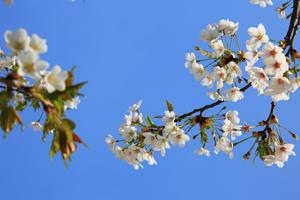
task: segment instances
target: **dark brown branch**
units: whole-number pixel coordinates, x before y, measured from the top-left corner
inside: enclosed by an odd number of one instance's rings
[[[292,15],[291,18],[289,27],[286,37],[284,38],[285,40],[288,44],[289,46],[290,42],[290,39],[294,28],[295,22],[297,17],[298,9],[299,0],[294,0],[293,9]]]
[[[20,84],[16,83],[9,79],[2,77],[0,77],[0,82],[1,82],[9,87],[15,87],[34,97],[43,103],[43,105],[45,105],[51,108],[54,108],[54,104],[53,106],[52,102],[48,101],[43,98],[41,98],[41,96],[35,94],[37,93],[32,92],[29,87],[26,87]]]
[[[300,24],[300,15],[298,18],[298,21],[294,28],[293,35],[291,39],[290,46],[288,51],[287,53],[288,55],[289,51],[290,53],[293,48],[294,41],[295,37],[297,34],[298,29]]]
[[[197,112],[200,112],[200,115],[202,115],[202,113],[206,110],[210,108],[212,108],[225,102],[227,101],[221,101],[219,100],[215,102],[211,104],[210,104],[198,109],[194,109],[194,110],[188,113],[184,114],[180,116],[176,119],[176,122],[179,122],[186,117],[191,115]],[[245,92],[251,85],[251,83],[249,83],[240,90],[241,92]]]
[[[274,110],[276,105],[274,101],[272,101],[271,104],[272,105],[271,108],[270,113],[267,120],[266,121],[266,126],[264,130],[263,131],[262,139],[266,138],[266,133],[267,131],[270,127],[271,120],[274,115]]]
[[[284,49],[284,51],[286,47],[290,45],[291,46],[293,46],[293,45],[294,40],[292,39],[291,41],[292,33],[294,32],[293,38],[295,38],[295,34],[296,36],[297,32],[296,30],[296,35],[294,29],[296,28],[295,25],[295,24],[297,17],[298,12],[299,0],[294,0],[293,3],[293,10],[288,31],[286,37],[284,38],[286,43],[287,43],[287,45]],[[286,56],[288,56],[291,49],[291,47],[290,47],[287,53],[286,52]],[[298,25],[299,23],[299,18],[298,20]]]

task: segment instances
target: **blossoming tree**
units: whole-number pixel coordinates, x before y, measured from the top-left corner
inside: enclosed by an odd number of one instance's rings
[[[221,151],[233,158],[234,147],[241,144],[247,140],[252,140],[253,144],[247,153],[243,156],[243,160],[248,160],[253,153],[253,163],[258,156],[268,168],[275,163],[278,167],[282,167],[287,160],[289,155],[296,155],[293,151],[294,145],[285,143],[284,139],[286,132],[297,140],[298,136],[280,124],[278,118],[274,113],[276,102],[290,99],[289,94],[295,92],[299,86],[300,82],[298,75],[298,68],[300,55],[294,46],[294,42],[300,22],[299,6],[299,0],[292,0],[283,3],[280,7],[276,7],[275,11],[280,19],[285,17],[285,12],[289,7],[293,11],[285,18],[290,20],[289,28],[285,37],[277,39],[270,39],[263,24],[248,28],[249,40],[245,41],[246,49],[242,49],[238,37],[239,23],[223,19],[216,23],[207,25],[206,29],[200,32],[199,42],[203,42],[203,46],[193,48],[201,54],[202,58],[198,60],[195,53],[186,53],[186,59],[185,66],[194,77],[195,81],[201,81],[201,85],[212,89],[216,82],[216,89],[206,94],[216,102],[210,104],[183,114],[176,115],[171,103],[166,100],[167,108],[163,115],[154,116],[154,118],[161,118],[163,125],[155,124],[149,115],[145,116],[140,111],[142,100],[128,109],[129,114],[125,116],[125,121],[119,128],[120,139],[116,139],[111,135],[104,141],[109,145],[108,150],[112,150],[117,159],[125,160],[136,169],[142,166],[141,162],[146,161],[151,165],[157,164],[153,156],[155,151],[160,151],[162,156],[166,156],[166,150],[171,148],[170,143],[174,146],[178,144],[182,148],[192,139],[199,139],[202,147],[193,151],[200,155],[204,154],[209,157],[211,147],[217,155]],[[252,87],[257,90],[259,95],[270,96],[271,108],[265,119],[257,122],[257,124],[239,125],[238,110],[226,111],[226,106],[222,107],[219,112],[211,116],[205,116],[205,111],[230,101],[235,102],[244,99],[244,92]],[[262,7],[273,4],[271,0],[251,0],[251,4],[258,4]],[[196,126],[201,126],[198,134],[189,137],[190,130]],[[212,50],[203,50],[206,42]],[[244,139],[236,140],[243,134],[248,136]],[[259,66],[259,60],[263,60],[264,66]],[[214,141],[214,146],[208,145],[209,141]],[[246,73],[242,71],[243,66]]]
[[[185,53],[186,61],[184,65],[194,77],[195,81],[201,81],[201,85],[212,89],[215,83],[216,88],[206,94],[215,102],[179,115],[175,114],[172,104],[166,100],[167,108],[163,115],[154,116],[154,118],[160,118],[163,124],[155,124],[149,115],[145,116],[140,111],[142,100],[128,109],[129,114],[125,116],[125,121],[119,128],[119,140],[111,135],[105,139],[109,150],[116,154],[116,158],[124,160],[138,170],[144,160],[151,165],[156,164],[154,157],[154,152],[159,150],[162,156],[166,156],[166,150],[171,148],[169,143],[183,147],[192,139],[200,141],[202,147],[194,151],[200,155],[204,154],[209,157],[211,148],[217,154],[221,151],[233,158],[234,147],[241,144],[247,140],[252,140],[253,144],[242,159],[248,160],[252,154],[254,159],[259,156],[266,166],[277,164],[280,168],[287,161],[289,155],[296,155],[293,151],[294,145],[285,143],[281,129],[296,139],[296,135],[280,124],[274,113],[276,102],[289,99],[289,93],[296,91],[300,83],[298,75],[299,54],[294,46],[294,42],[300,22],[299,7],[299,0],[290,0],[275,8],[279,18],[284,18],[286,9],[292,8],[290,14],[286,18],[291,21],[285,38],[269,39],[263,24],[248,28],[249,40],[244,41],[247,50],[241,49],[238,34],[239,23],[223,19],[216,23],[208,26],[200,32],[199,42],[208,43],[210,50],[204,50],[205,45],[193,48],[205,58],[197,60],[198,55],[194,53]],[[35,110],[41,110],[41,115],[46,114],[46,121],[40,125],[40,119],[32,121],[29,125],[35,131],[44,131],[43,140],[49,133],[54,132],[50,153],[51,157],[60,150],[64,161],[76,150],[75,142],[86,144],[74,133],[75,123],[65,117],[65,110],[76,108],[80,101],[78,97],[83,95],[77,92],[85,83],[73,84],[73,69],[67,72],[63,70],[58,66],[54,66],[51,71],[45,71],[50,67],[47,62],[39,59],[39,55],[47,51],[46,41],[34,33],[30,39],[25,29],[19,29],[14,32],[6,31],[4,35],[7,47],[12,51],[8,54],[0,51],[1,55],[0,67],[3,75],[0,80],[3,85],[0,97],[0,107],[1,111],[0,122],[5,137],[18,122],[23,127],[19,112],[30,106]],[[211,116],[204,115],[206,110],[225,104],[229,101],[236,102],[244,99],[244,92],[252,87],[257,90],[259,95],[271,96],[271,108],[265,119],[251,125],[239,125],[238,110],[227,111],[226,106],[221,108],[219,112]],[[251,4],[258,4],[262,7],[273,4],[271,0],[251,0]],[[195,135],[189,137],[190,132],[195,126],[200,126],[200,131]],[[9,6],[13,4],[13,0],[1,0]],[[246,138],[235,142],[243,134],[248,134]],[[257,65],[259,60],[263,60],[264,66]],[[215,143],[209,145],[209,141],[213,141]],[[243,66],[247,73],[243,72]]]

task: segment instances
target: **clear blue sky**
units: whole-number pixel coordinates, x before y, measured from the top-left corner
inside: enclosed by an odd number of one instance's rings
[[[206,28],[207,24],[217,23],[222,19],[227,19],[240,24],[238,34],[242,49],[246,50],[245,41],[250,38],[247,32],[248,27],[257,27],[260,22],[265,26],[269,37],[276,40],[283,39],[287,31],[288,21],[278,19],[277,15],[274,11],[277,1],[273,1],[275,5],[264,8],[250,4],[250,0],[240,1],[236,0],[216,1],[190,0],[185,1],[173,0],[153,1],[131,0],[124,1],[88,0],[84,3],[78,0],[73,3],[69,0],[15,0],[13,7],[8,7],[0,0],[0,35],[7,30],[15,31],[19,28],[25,28],[30,36],[35,33],[47,40],[48,52],[41,55],[41,59],[49,62],[51,68],[55,65],[60,65],[63,70],[69,70],[76,64],[75,82],[89,81],[88,85],[84,86],[81,92],[88,98],[82,98],[77,110],[68,111],[68,117],[74,120],[77,125],[75,131],[91,148],[90,150],[79,144],[76,153],[72,155],[73,163],[68,163],[70,169],[66,169],[59,154],[54,156],[53,162],[50,161],[49,151],[52,139],[50,134],[42,143],[42,133],[33,131],[27,124],[39,118],[41,112],[25,111],[21,114],[26,129],[22,132],[18,126],[4,139],[0,139],[0,199],[52,200],[57,199],[145,199],[244,199],[295,199],[299,198],[300,178],[299,170],[300,160],[299,143],[285,133],[285,141],[296,145],[294,150],[298,156],[291,156],[282,169],[275,165],[267,169],[259,159],[251,166],[253,156],[246,162],[241,159],[252,145],[252,141],[235,148],[233,159],[221,152],[217,156],[213,152],[213,143],[207,146],[212,154],[210,158],[193,154],[194,150],[200,148],[198,140],[188,142],[184,148],[174,147],[167,151],[165,157],[161,157],[159,152],[154,153],[158,166],[150,166],[144,162],[144,168],[137,171],[124,161],[116,160],[114,154],[108,150],[104,141],[108,134],[117,137],[119,127],[129,106],[142,100],[141,112],[152,116],[162,114],[166,110],[165,97],[172,103],[176,114],[182,114],[203,106],[212,102],[205,94],[209,90],[196,81],[184,66],[186,52],[195,52],[198,59],[201,55],[192,49],[195,45],[208,49],[207,43],[197,41],[200,31]],[[257,90],[250,89],[244,93],[246,98],[236,103],[227,103],[228,110],[238,110],[241,121],[251,125],[255,125],[269,116],[271,97],[257,96]],[[299,91],[291,95],[290,101],[278,101],[275,113],[281,123],[300,136],[298,131]],[[208,116],[217,112],[222,106],[203,113]],[[1,38],[0,47],[6,52],[10,51],[5,47],[4,37]],[[190,138],[198,132],[196,127],[190,134]],[[297,36],[296,47],[300,45]],[[246,137],[242,135],[238,140]]]

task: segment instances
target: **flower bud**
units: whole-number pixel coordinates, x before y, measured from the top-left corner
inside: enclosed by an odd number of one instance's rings
[[[238,82],[240,85],[243,81],[239,76],[238,78]]]
[[[262,121],[258,123],[260,126],[265,126],[267,124],[266,121]]]
[[[250,157],[250,152],[248,152],[243,156],[242,160],[243,160],[247,161]]]
[[[280,40],[279,43],[279,47],[283,48],[284,50],[287,46],[287,44],[284,40]]]
[[[193,136],[193,140],[195,140],[198,136],[200,134],[195,135]]]
[[[253,131],[253,137],[258,138],[262,136],[263,134],[263,132],[261,131]]]
[[[294,49],[293,49],[290,51],[291,55],[292,61],[295,62],[295,60],[300,58],[300,55],[298,51]]]
[[[277,135],[274,130],[270,129],[272,128],[267,128],[269,129],[267,130],[270,137],[274,136],[278,136]]]
[[[199,49],[200,51],[200,48],[196,46],[193,48],[198,51]]]
[[[292,64],[289,58],[289,57],[286,56],[286,63],[287,61],[288,65],[291,65]]]
[[[278,121],[277,116],[273,115],[272,114],[271,121],[270,120],[271,124],[274,123],[278,123]]]
[[[292,134],[292,137],[296,140],[298,140],[298,136],[296,134]]]

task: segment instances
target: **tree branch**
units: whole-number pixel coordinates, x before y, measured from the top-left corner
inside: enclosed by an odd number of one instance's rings
[[[294,0],[292,16],[291,17],[289,28],[285,38],[284,38],[286,43],[288,44],[286,45],[289,45],[293,46],[293,41],[295,40],[291,40],[291,38],[293,31],[295,27],[295,22],[297,18],[299,2],[299,0]],[[291,49],[291,47],[286,54],[287,57],[289,53]],[[298,22],[299,24],[299,20],[298,18]],[[285,50],[286,46],[284,49]],[[293,37],[295,37],[294,35]]]
[[[194,109],[194,110],[188,113],[182,115],[178,117],[178,118],[174,121],[179,122],[186,117],[191,115],[197,112],[200,112],[200,115],[206,110],[210,108],[212,108],[225,102],[227,101],[222,101],[218,100],[218,101],[211,104],[210,104],[198,109]],[[241,92],[245,92],[251,85],[251,83],[249,83],[240,90]]]

